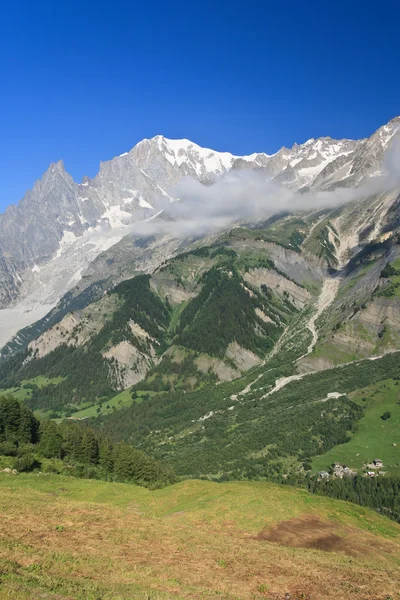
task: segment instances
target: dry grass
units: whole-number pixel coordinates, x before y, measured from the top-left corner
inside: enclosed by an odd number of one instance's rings
[[[400,598],[400,527],[362,508],[324,498],[313,497],[300,490],[267,484],[237,483],[219,485],[206,482],[190,481],[153,492],[131,486],[45,475],[6,476],[0,475],[0,599],[44,598],[51,600],[62,598],[80,599],[185,598],[194,599],[219,597],[226,599],[264,598],[282,600],[288,592],[291,598],[379,600]],[[317,541],[329,536],[335,542],[330,546]]]

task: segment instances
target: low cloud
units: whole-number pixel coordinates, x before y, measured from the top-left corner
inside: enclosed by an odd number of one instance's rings
[[[357,187],[340,188],[330,191],[320,191],[294,192],[269,179],[263,171],[230,171],[212,185],[206,186],[189,177],[183,178],[169,194],[180,200],[172,203],[164,202],[162,214],[157,218],[132,225],[132,233],[139,236],[161,234],[169,234],[175,237],[188,237],[210,233],[227,227],[234,224],[269,217],[282,211],[295,212],[305,211],[309,212],[325,209],[333,209],[354,201],[361,200],[400,187],[400,135],[398,132],[385,156],[382,175],[370,178]]]

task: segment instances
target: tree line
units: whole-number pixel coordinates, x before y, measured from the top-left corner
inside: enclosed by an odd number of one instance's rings
[[[29,471],[39,468],[50,471],[67,473],[71,475],[157,487],[175,481],[171,471],[143,452],[124,442],[115,443],[107,436],[83,423],[66,420],[58,424],[50,420],[39,420],[29,408],[11,396],[1,396],[0,401],[0,454],[14,457],[14,468],[20,471]]]
[[[313,477],[307,480],[308,491],[333,498],[347,501],[361,505],[375,510],[387,516],[393,520],[400,522],[400,477],[386,476],[371,478],[360,476],[349,478],[324,480],[320,481]]]

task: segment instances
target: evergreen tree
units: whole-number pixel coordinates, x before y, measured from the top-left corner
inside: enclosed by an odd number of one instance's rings
[[[114,464],[113,451],[114,447],[109,437],[104,437],[100,439],[99,448],[99,463],[101,467],[105,470],[105,472],[109,474],[113,472],[114,468]]]
[[[39,423],[30,410],[24,405],[20,403],[20,419],[18,431],[18,437],[20,443],[36,443],[38,434]]]
[[[39,446],[39,450],[42,455],[47,458],[62,458],[62,438],[55,423],[49,420],[46,420],[41,422],[39,430],[39,435],[40,441]]]
[[[113,458],[114,466],[114,472],[117,480],[121,481],[125,481],[131,479],[133,474],[133,468],[130,451],[130,447],[124,442],[120,442],[114,446]]]
[[[68,423],[64,425],[61,433],[63,440],[62,449],[68,459],[74,461],[79,462],[83,462],[84,458],[82,445],[82,441],[83,433],[80,427],[76,427],[73,423]]]
[[[0,399],[0,434],[6,439],[10,441],[18,441],[19,437],[20,419],[21,412],[20,403],[14,398],[10,396],[5,396]]]
[[[98,444],[92,430],[88,429],[83,432],[81,444],[81,459],[83,463],[88,464],[97,464],[99,456]]]

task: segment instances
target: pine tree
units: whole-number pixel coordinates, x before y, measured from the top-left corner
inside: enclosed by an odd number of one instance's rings
[[[19,432],[21,412],[21,406],[17,399],[10,396],[5,396],[0,399],[0,430],[5,439],[9,441],[19,441]]]
[[[62,447],[63,451],[68,458],[70,460],[82,463],[84,460],[82,441],[83,433],[80,427],[72,423],[68,423],[63,427],[62,432],[63,442]]]
[[[121,481],[125,481],[129,480],[133,478],[133,468],[131,452],[132,448],[123,442],[120,442],[114,446],[114,451],[113,455],[114,463],[114,472],[117,480]]]
[[[99,456],[98,444],[92,430],[88,429],[83,432],[82,439],[82,461],[86,464],[97,464]]]
[[[102,468],[108,473],[112,473],[114,469],[114,465],[113,452],[114,448],[110,438],[106,437],[101,437],[99,445],[99,463]]]
[[[40,423],[39,434],[40,442],[38,447],[41,454],[47,458],[62,458],[62,438],[59,432],[56,424],[53,421],[47,420]]]
[[[21,404],[20,407],[20,419],[18,431],[18,437],[20,443],[36,443],[38,434],[39,423],[33,415],[32,413],[25,405]]]

